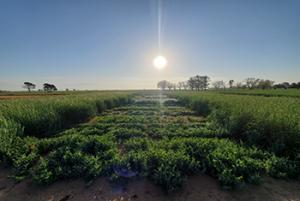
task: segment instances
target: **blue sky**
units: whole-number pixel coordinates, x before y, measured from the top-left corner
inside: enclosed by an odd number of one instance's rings
[[[15,90],[21,90],[23,81],[32,81],[40,87],[44,82],[54,83],[61,89],[69,88],[84,89],[132,89],[155,88],[157,81],[164,79],[175,81],[184,80],[193,75],[197,74],[210,76],[212,80],[226,80],[233,79],[239,82],[248,77],[268,78],[278,82],[285,81],[300,81],[300,1],[296,0],[161,0],[161,33],[162,39],[161,52],[168,60],[168,66],[160,72],[152,66],[152,60],[158,53],[158,0],[6,0],[0,0],[0,89]]]

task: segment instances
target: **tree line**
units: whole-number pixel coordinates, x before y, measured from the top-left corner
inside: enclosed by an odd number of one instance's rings
[[[165,89],[174,90],[178,89],[181,90],[189,90],[187,89],[199,91],[202,90],[207,90],[209,85],[210,78],[207,76],[203,76],[197,75],[193,77],[188,78],[190,79],[186,81],[182,81],[177,83],[173,83],[166,80],[161,80],[163,81],[158,82],[157,87],[161,89],[162,90],[167,90]]]
[[[208,89],[210,84],[212,84],[210,88],[218,90],[230,88],[231,89],[235,89],[233,88],[240,89],[290,89],[288,88],[300,89],[300,82],[296,83],[295,82],[291,83],[287,82],[279,83],[275,84],[275,82],[271,80],[267,79],[251,78],[247,78],[242,82],[235,82],[234,80],[230,80],[227,82],[222,80],[218,80],[211,83],[210,82],[210,78],[207,76],[203,76],[198,75],[191,77],[185,81],[181,81],[177,83],[170,82],[166,80],[159,81],[157,84],[157,87],[162,90],[194,90],[198,91],[202,90],[206,90]]]
[[[56,91],[58,90],[56,86],[54,84],[44,83],[43,86],[43,90],[47,92]],[[36,85],[30,82],[24,82],[23,88],[27,89],[30,93],[31,91],[32,90],[36,88]]]

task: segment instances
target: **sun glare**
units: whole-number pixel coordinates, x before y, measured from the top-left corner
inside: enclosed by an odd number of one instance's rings
[[[165,68],[165,66],[166,66],[168,62],[166,58],[162,56],[156,56],[158,57],[154,58],[153,63],[154,67],[155,67],[160,70],[161,69]]]

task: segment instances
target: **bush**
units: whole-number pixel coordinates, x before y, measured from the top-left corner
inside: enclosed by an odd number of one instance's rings
[[[34,180],[40,183],[44,183],[48,184],[60,178],[74,178],[83,177],[88,180],[92,179],[96,177],[101,174],[102,170],[102,162],[99,157],[87,155],[82,152],[77,150],[73,150],[68,147],[64,148],[60,148],[57,150],[50,153],[48,159],[41,159],[40,162],[36,168],[33,173],[34,177],[33,176]]]

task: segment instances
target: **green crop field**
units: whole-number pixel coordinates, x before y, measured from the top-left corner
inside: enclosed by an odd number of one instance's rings
[[[204,173],[216,178],[224,189],[234,189],[246,183],[257,184],[261,183],[264,176],[296,179],[300,176],[300,99],[288,97],[269,97],[223,94],[216,92],[161,92],[157,91],[147,92],[138,91],[118,92],[110,92],[96,92],[72,94],[65,96],[42,97],[38,99],[27,99],[5,100],[0,101],[0,146],[1,162],[13,169],[13,177],[17,180],[32,178],[34,182],[41,184],[49,184],[61,180],[73,178],[84,178],[87,183],[101,176],[109,178],[111,182],[118,182],[138,177],[148,178],[163,189],[169,192],[180,188],[188,176]]]
[[[270,89],[272,90],[255,89],[251,90],[247,89],[230,89],[228,90],[220,90],[219,93],[223,94],[227,94],[246,95],[262,96],[269,97],[289,97],[300,98],[300,90],[298,89]]]

